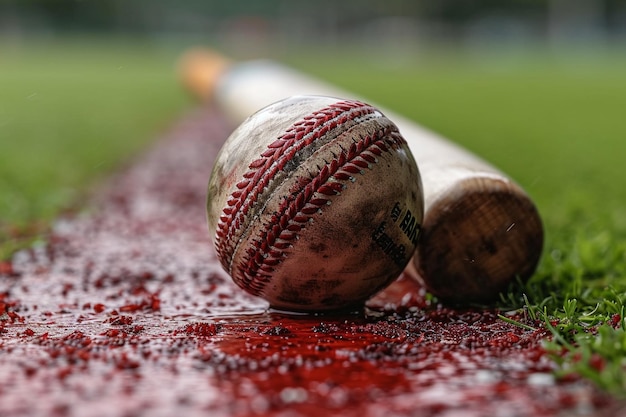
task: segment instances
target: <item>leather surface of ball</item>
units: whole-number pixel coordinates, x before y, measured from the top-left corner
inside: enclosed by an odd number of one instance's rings
[[[238,286],[252,294],[264,298],[276,309],[298,311],[322,311],[357,307],[398,278],[414,253],[423,218],[423,197],[419,171],[412,154],[396,126],[377,109],[362,102],[319,96],[295,96],[275,103],[250,116],[229,137],[219,153],[209,181],[207,207],[209,228],[219,260]]]

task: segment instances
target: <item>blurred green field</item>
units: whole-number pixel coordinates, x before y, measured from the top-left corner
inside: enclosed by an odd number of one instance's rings
[[[626,397],[626,210],[625,165],[622,160],[626,154],[626,56],[612,50],[564,51],[543,50],[490,52],[450,50],[383,51],[378,51],[373,60],[370,51],[315,51],[276,55],[288,64],[334,83],[407,116],[474,151],[513,177],[534,197],[545,222],[547,240],[545,253],[537,273],[526,286],[503,296],[502,309],[522,308],[553,332],[557,360],[563,360],[562,372],[574,371],[591,379],[609,391]],[[143,149],[192,105],[177,83],[174,64],[182,48],[157,46],[149,42],[88,40],[63,42],[0,42],[0,260],[41,233],[61,209],[81,206],[81,197],[101,180]],[[599,370],[590,365],[590,356],[599,355],[607,365]],[[618,315],[620,326],[610,325]]]
[[[179,87],[174,69],[176,54],[144,42],[122,40],[115,42],[87,38],[82,40],[74,39],[61,42],[37,40],[0,40],[0,243],[0,259],[42,231],[60,210],[79,204],[83,194],[91,185],[126,161],[156,137],[158,133],[169,126],[189,103]]]

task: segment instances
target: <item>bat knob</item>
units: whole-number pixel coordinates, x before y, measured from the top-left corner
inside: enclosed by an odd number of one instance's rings
[[[178,67],[179,77],[185,89],[196,99],[201,102],[207,102],[212,99],[218,82],[221,76],[231,64],[229,60],[222,55],[210,49],[204,48],[194,48],[185,52],[181,57],[178,63]]]

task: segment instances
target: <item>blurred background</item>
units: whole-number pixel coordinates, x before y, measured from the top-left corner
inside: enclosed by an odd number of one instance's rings
[[[107,0],[91,1],[69,0],[4,0],[0,6],[0,28],[4,36],[75,34],[79,33],[140,35],[155,38],[197,35],[239,49],[254,51],[258,45],[271,50],[311,42],[329,44],[344,42],[414,48],[425,42],[443,41],[472,46],[483,44],[525,44],[543,42],[559,47],[566,43],[605,45],[623,42],[626,37],[626,2],[622,0],[513,0],[505,2],[494,0],[364,0],[356,2],[281,0],[241,0],[228,2],[213,0]]]
[[[626,152],[626,0],[362,0],[358,1],[244,0],[6,0],[0,1],[0,241],[0,258],[41,233],[61,210],[81,205],[84,195],[101,179],[140,152],[187,111],[197,106],[180,86],[175,69],[178,58],[189,46],[210,46],[235,59],[272,58],[329,81],[401,113],[473,150],[512,176],[535,197],[551,235],[571,236],[572,230],[591,230],[593,234],[609,230],[612,236],[626,237],[626,225],[623,156]]]

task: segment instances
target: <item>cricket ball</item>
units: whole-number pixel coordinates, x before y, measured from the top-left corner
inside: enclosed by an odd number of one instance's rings
[[[275,309],[295,311],[321,311],[359,307],[368,299],[387,286],[400,275],[414,253],[423,218],[423,199],[420,175],[413,156],[397,127],[377,109],[362,102],[319,96],[295,96],[272,104],[249,117],[229,137],[218,154],[209,182],[207,206],[209,228],[219,261],[237,285],[253,295],[263,297]]]

